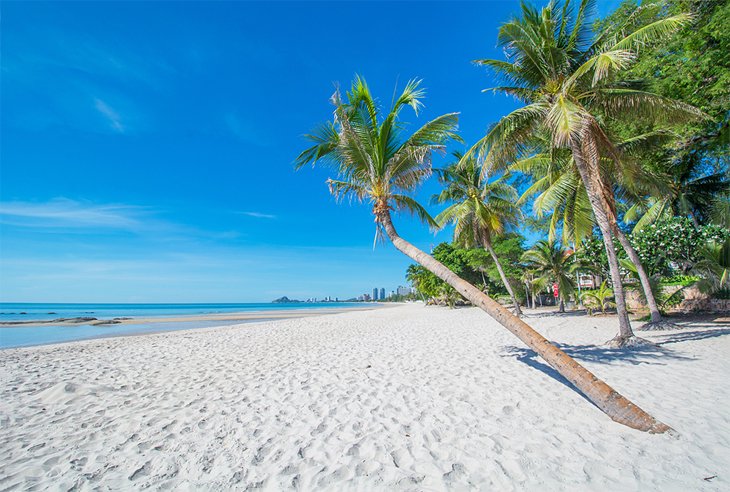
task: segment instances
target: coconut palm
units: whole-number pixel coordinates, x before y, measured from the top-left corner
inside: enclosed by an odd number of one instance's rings
[[[666,173],[655,175],[648,196],[643,200],[638,200],[626,213],[623,220],[627,223],[635,222],[634,231],[638,231],[662,218],[666,218],[679,215],[690,217],[697,228],[707,219],[711,217],[713,206],[716,202],[717,197],[727,193],[730,188],[730,177],[724,172],[708,172],[703,162],[696,156],[691,156],[680,161],[675,162]]]
[[[694,266],[692,271],[702,279],[696,284],[702,292],[713,294],[720,292],[730,292],[730,238],[722,242],[712,242],[706,245],[701,252],[701,259]]]
[[[313,145],[296,158],[296,167],[321,162],[333,167],[339,178],[328,180],[330,191],[338,198],[348,197],[371,204],[377,228],[387,236],[395,247],[453,287],[468,300],[486,312],[531,348],[581,391],[599,408],[616,421],[637,429],[650,432],[665,432],[670,428],[658,421],[625,398],[539,334],[523,321],[474,286],[457,276],[442,264],[398,235],[392,220],[391,212],[411,211],[427,223],[433,222],[424,209],[408,194],[431,173],[431,154],[444,150],[444,144],[450,139],[456,138],[457,114],[446,114],[428,122],[409,136],[405,136],[399,118],[402,109],[409,106],[418,112],[424,93],[418,81],[410,81],[387,113],[383,114],[373,98],[364,80],[357,76],[344,100],[337,89],[331,100],[335,108],[333,120],[321,126],[307,137]]]
[[[598,289],[593,291],[586,291],[581,294],[581,298],[583,302],[589,301],[595,303],[600,309],[604,314],[607,307],[612,307],[612,303],[608,300],[614,295],[612,290],[608,287],[606,279],[604,280]]]
[[[435,218],[441,229],[450,223],[454,225],[454,242],[467,247],[478,245],[488,252],[495,264],[502,282],[511,298],[516,316],[521,316],[521,310],[509,281],[492,244],[493,238],[500,235],[517,222],[522,214],[516,203],[517,193],[513,186],[501,179],[490,181],[489,177],[483,178],[475,158],[466,159],[465,165],[459,166],[455,163],[444,169],[437,171],[444,188],[441,193],[433,197],[433,201],[440,204],[452,203]],[[458,161],[462,158],[461,154],[454,153]]]
[[[604,122],[624,118],[642,119],[646,121],[685,121],[703,114],[691,106],[644,91],[627,83],[616,84],[613,74],[627,68],[636,57],[637,49],[641,44],[673,33],[689,21],[689,15],[680,14],[650,23],[627,34],[636,17],[631,17],[623,24],[593,35],[590,19],[595,1],[583,0],[578,3],[565,0],[561,5],[553,1],[540,11],[526,3],[522,3],[522,16],[503,25],[499,32],[499,43],[504,49],[507,60],[484,59],[476,62],[494,69],[508,84],[493,89],[516,97],[527,104],[501,119],[470,151],[478,153],[486,170],[500,163],[512,161],[514,156],[525,151],[531,139],[540,132],[549,134],[552,148],[569,149],[585,188],[606,248],[616,299],[619,323],[619,335],[610,343],[615,346],[624,346],[638,343],[629,322],[617,256],[611,238],[613,234],[628,251],[630,243],[618,226],[610,185],[601,178],[601,156],[617,160],[619,152],[608,137]],[[643,15],[650,9],[638,9],[635,15]]]
[[[516,161],[510,166],[510,170],[520,172],[531,177],[535,181],[522,195],[518,203],[522,204],[534,195],[533,209],[538,217],[549,216],[548,240],[555,240],[558,227],[562,229],[562,241],[564,245],[572,244],[578,247],[584,239],[592,234],[596,222],[586,189],[569,149],[553,149],[548,139],[541,135],[536,141],[537,153]],[[621,159],[600,158],[601,180],[605,187],[604,193],[610,209],[614,235],[618,236],[623,249],[636,265],[637,278],[641,284],[652,321],[640,329],[666,329],[674,326],[663,319],[650,278],[641,262],[637,251],[615,223],[616,197],[627,203],[642,203],[642,193],[648,190],[663,197],[664,189],[656,175],[641,168],[631,154],[638,147],[642,148],[665,139],[668,134],[663,131],[654,131],[623,140],[615,146],[620,152]],[[634,204],[627,213],[631,214],[638,208]]]
[[[524,283],[527,299],[532,299],[531,306],[533,309],[537,308],[537,300],[539,292],[544,292],[548,287],[548,283],[546,279],[536,276],[534,272],[527,268],[524,268],[521,278],[522,282]],[[542,302],[540,299],[540,304],[542,307]]]
[[[569,300],[576,286],[574,278],[574,274],[578,267],[573,256],[573,252],[567,250],[558,243],[540,240],[532,248],[523,254],[522,260],[535,275],[549,283],[554,282],[558,284],[560,301],[559,306],[559,312],[565,313],[565,302]]]
[[[535,152],[527,157],[517,160],[509,166],[509,171],[522,174],[530,178],[531,185],[525,189],[518,201],[518,205],[523,205],[531,199],[533,211],[538,218],[548,218],[548,240],[558,240],[557,231],[562,230],[560,239],[563,245],[580,245],[584,239],[592,235],[596,224],[587,192],[569,149],[559,149],[551,148],[551,141],[545,135],[541,135],[533,141]],[[611,205],[615,210],[616,206],[613,200],[614,194],[623,201],[636,202],[641,199],[639,195],[649,189],[653,192],[657,190],[655,174],[646,172],[631,154],[636,147],[645,147],[653,142],[667,137],[665,132],[655,131],[626,139],[616,144],[616,148],[621,151],[621,161],[602,158],[600,168],[604,182],[613,186],[613,194],[608,190],[606,194],[612,201]]]
[[[515,162],[509,168],[511,172],[519,172],[529,177],[533,183],[524,190],[516,203],[521,206],[532,199],[532,209],[538,219],[547,218],[548,241],[558,240],[558,231],[561,231],[560,240],[565,245],[579,245],[584,239],[592,234],[595,223],[592,210],[585,189],[569,152],[554,149],[550,151],[541,152]]]

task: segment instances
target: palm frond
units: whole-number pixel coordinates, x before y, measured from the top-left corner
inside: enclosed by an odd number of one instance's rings
[[[404,210],[415,216],[424,223],[433,228],[438,229],[439,225],[431,216],[422,205],[421,205],[414,199],[406,195],[395,194],[391,196],[397,210]]]
[[[682,13],[659,20],[636,30],[613,45],[609,50],[636,50],[648,42],[654,42],[668,37],[672,35],[691,21],[692,16],[686,13]]]

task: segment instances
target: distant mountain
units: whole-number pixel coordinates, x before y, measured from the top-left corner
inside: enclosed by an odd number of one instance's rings
[[[298,303],[303,301],[291,299],[287,298],[289,297],[284,296],[283,297],[273,300],[272,303]]]

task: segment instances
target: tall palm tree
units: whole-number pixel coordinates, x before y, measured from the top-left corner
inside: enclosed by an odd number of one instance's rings
[[[444,145],[449,139],[456,138],[457,114],[446,114],[428,122],[409,136],[405,137],[398,116],[404,107],[410,106],[417,112],[424,94],[418,81],[410,81],[386,114],[380,110],[363,79],[357,76],[344,100],[336,90],[331,100],[335,107],[333,121],[324,124],[307,137],[313,145],[301,153],[296,160],[297,169],[308,163],[323,162],[332,166],[339,178],[328,180],[330,191],[338,198],[348,197],[371,203],[378,230],[384,232],[396,248],[449,284],[473,304],[486,312],[538,354],[550,365],[572,383],[613,420],[640,430],[660,433],[669,430],[668,426],[658,421],[625,398],[539,334],[523,321],[474,286],[457,276],[442,264],[399,236],[392,221],[391,212],[404,210],[413,212],[428,224],[433,222],[423,208],[407,194],[431,173],[431,157],[433,153],[444,150]]]
[[[523,254],[522,261],[526,263],[528,269],[534,272],[537,277],[549,282],[554,282],[558,284],[560,301],[559,312],[565,313],[565,302],[569,300],[576,286],[574,278],[574,274],[577,269],[577,264],[574,260],[573,252],[567,250],[558,243],[540,240],[532,248]]]
[[[634,231],[638,231],[661,218],[679,215],[690,217],[697,228],[710,217],[714,203],[717,197],[727,193],[730,189],[730,178],[724,171],[708,171],[698,156],[690,156],[682,160],[676,162],[664,173],[654,175],[648,194],[644,200],[637,200],[624,216],[624,221],[628,223],[635,222]]]
[[[533,183],[523,191],[516,204],[521,206],[534,198],[532,205],[533,212],[538,219],[547,218],[548,241],[560,240],[565,245],[580,245],[583,239],[592,234],[595,222],[589,200],[579,174],[568,151],[553,149],[537,153],[516,161],[509,168],[510,172],[517,172],[529,177]],[[557,237],[560,229],[560,238]]]
[[[557,228],[561,227],[563,244],[579,247],[584,239],[592,234],[596,222],[587,192],[570,150],[551,148],[551,142],[542,135],[536,141],[536,153],[513,163],[509,170],[520,172],[532,178],[535,182],[525,190],[518,203],[522,204],[534,195],[533,208],[537,216],[550,216],[548,240],[555,240]],[[676,327],[671,323],[663,319],[653,288],[653,279],[649,277],[634,247],[615,223],[616,198],[627,203],[634,203],[626,213],[631,218],[638,208],[637,203],[642,203],[642,194],[649,190],[656,195],[664,196],[666,187],[661,185],[656,174],[643,169],[632,154],[635,150],[666,139],[668,134],[663,131],[653,131],[623,140],[614,146],[620,151],[620,159],[600,158],[601,180],[604,184],[604,190],[615,235],[619,237],[620,244],[635,266],[636,276],[640,282],[652,321],[639,328],[643,330],[654,330]]]
[[[502,162],[510,162],[536,134],[542,132],[550,135],[552,148],[569,149],[586,190],[597,223],[601,231],[608,258],[616,299],[620,333],[611,343],[614,347],[631,345],[641,342],[634,335],[628,318],[618,260],[611,237],[616,236],[631,258],[631,244],[618,226],[611,186],[602,179],[600,168],[601,156],[618,160],[619,152],[608,137],[604,122],[616,118],[642,118],[648,121],[683,121],[703,115],[700,111],[688,105],[644,91],[627,83],[617,84],[612,77],[616,72],[627,68],[636,57],[638,47],[643,43],[673,33],[689,20],[689,16],[682,14],[656,21],[627,34],[636,18],[630,17],[624,24],[594,35],[590,20],[595,0],[582,0],[578,3],[565,0],[561,5],[553,1],[540,11],[522,2],[522,16],[503,25],[499,32],[499,43],[504,49],[507,60],[484,59],[476,62],[495,70],[509,84],[493,89],[516,97],[527,104],[501,119],[470,151],[478,151],[486,170]],[[642,286],[651,298],[647,275],[643,273]],[[638,8],[636,15],[645,12]]]
[[[433,197],[436,203],[452,203],[434,219],[441,229],[451,222],[454,226],[454,242],[469,247],[476,245],[483,247],[490,255],[496,266],[502,282],[510,296],[517,316],[521,316],[521,309],[508,279],[492,244],[493,238],[500,235],[509,227],[514,225],[521,216],[521,211],[516,204],[517,192],[510,184],[501,179],[490,180],[488,176],[483,179],[475,158],[467,159],[465,166],[457,166],[458,162],[438,172],[444,188],[441,193]],[[461,160],[461,154],[455,153],[456,159]]]

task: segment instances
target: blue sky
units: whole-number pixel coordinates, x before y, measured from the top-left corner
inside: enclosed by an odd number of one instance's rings
[[[365,76],[374,92],[387,106],[394,89],[414,77],[423,78],[428,94],[421,116],[405,116],[415,126],[446,112],[461,111],[460,131],[468,143],[480,137],[488,125],[517,106],[514,100],[480,91],[496,82],[471,59],[501,56],[495,45],[498,26],[518,10],[517,2],[294,2],[146,3],[142,2],[2,3],[2,130],[0,200],[0,302],[228,302],[267,301],[285,294],[290,297],[356,296],[380,285],[390,290],[403,283],[408,260],[387,243],[372,249],[374,227],[368,206],[335,204],[324,183],[329,174],[325,169],[293,171],[292,161],[307,143],[300,136],[332,114],[328,101],[336,82],[347,86],[356,72]],[[401,234],[425,250],[448,238],[448,230],[435,235],[406,215],[396,219]],[[433,179],[418,192],[424,202],[437,188]],[[604,14],[619,2],[606,0],[598,5]]]

